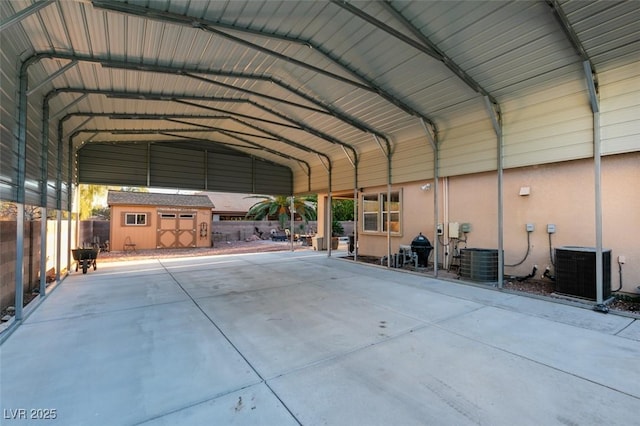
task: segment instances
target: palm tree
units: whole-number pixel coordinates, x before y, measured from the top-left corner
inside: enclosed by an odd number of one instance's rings
[[[291,214],[291,206],[293,198],[293,210],[305,223],[316,218],[316,211],[315,204],[304,197],[278,195],[274,196],[268,195],[256,195],[245,198],[258,198],[262,200],[251,206],[245,217],[250,217],[256,220],[261,220],[270,216],[277,215],[280,226],[283,229]]]

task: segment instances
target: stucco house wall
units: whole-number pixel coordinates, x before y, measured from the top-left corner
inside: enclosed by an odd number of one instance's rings
[[[551,249],[566,246],[595,246],[594,168],[593,160],[577,160],[504,170],[504,257],[505,265],[518,263],[525,256],[527,249],[527,233],[525,225],[529,223],[535,226],[530,235],[530,252],[525,262],[516,267],[505,267],[505,275],[527,275],[536,264],[540,273],[548,266],[553,270],[550,254],[548,224],[555,224],[556,231],[551,236]],[[640,152],[602,157],[603,247],[612,251],[612,287],[617,289],[620,279],[617,257],[622,255],[626,261],[622,265],[623,291],[634,292],[640,283],[640,247],[635,241],[634,234],[640,226],[640,165]],[[448,222],[469,223],[472,229],[466,236],[466,247],[498,249],[498,233],[497,174],[493,171],[440,179],[441,202],[439,223],[444,223],[444,233],[439,243],[448,243]],[[391,189],[402,191],[402,234],[391,238],[391,253],[397,252],[400,244],[410,244],[413,238],[421,232],[434,244],[434,231],[433,180],[425,180],[396,185]],[[378,256],[387,255],[386,233],[374,234],[363,232],[362,212],[359,208],[359,242],[360,254]],[[364,188],[363,193],[386,192],[386,186]],[[427,183],[431,184],[429,191],[420,188]],[[521,189],[525,192],[527,187],[530,195],[520,195]],[[440,260],[448,263],[441,254]]]

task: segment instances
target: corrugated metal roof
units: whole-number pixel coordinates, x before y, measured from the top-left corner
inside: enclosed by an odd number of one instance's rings
[[[109,190],[106,203],[110,206],[115,205],[147,205],[154,206],[177,207],[213,208],[214,206],[209,197],[205,195],[168,194],[145,192],[139,192],[117,191]]]
[[[189,136],[235,145],[246,153],[297,169],[296,157],[320,168],[319,152],[334,160],[343,160],[347,154],[337,140],[360,153],[379,149],[372,133],[388,136],[393,142],[425,136],[417,117],[424,117],[441,127],[467,116],[487,113],[481,94],[455,74],[444,62],[452,62],[499,102],[507,102],[538,89],[542,82],[575,78],[582,71],[582,63],[553,14],[550,1],[396,1],[386,2],[264,1],[110,0],[112,1],[56,1],[1,31],[4,56],[23,60],[36,53],[49,52],[52,56],[29,67],[30,89],[77,58],[79,63],[34,92],[42,96],[53,89],[71,88],[129,93],[129,100],[95,93],[86,95],[62,93],[51,100],[51,114],[62,118],[66,113],[89,112],[129,114],[201,114],[207,118],[176,121],[160,117],[155,120],[125,120],[106,117],[72,117],[64,127],[65,138],[79,127],[89,132],[104,129],[129,130],[166,129],[189,132]],[[640,1],[557,1],[598,71],[638,61],[640,38]],[[0,3],[0,17],[4,20],[31,6],[34,0],[16,0]],[[202,129],[202,124],[241,134],[272,149],[261,151],[224,133]],[[132,135],[99,131],[91,136],[92,141],[131,141]],[[419,32],[448,57],[445,61],[414,45],[424,43],[412,32]],[[135,134],[135,140],[163,139],[167,136]],[[187,106],[180,97],[202,96]],[[350,5],[360,10],[366,19],[347,10]],[[147,94],[162,95],[162,100],[143,99]],[[41,103],[30,96],[31,108],[38,109]],[[76,149],[88,138],[76,138]],[[38,134],[37,123],[33,122],[31,134]],[[222,110],[227,119],[207,107]],[[296,128],[300,122],[314,130]],[[258,102],[281,116],[257,106]],[[385,26],[401,35],[394,37]],[[318,135],[329,135],[334,143]],[[51,122],[51,133],[58,131]]]

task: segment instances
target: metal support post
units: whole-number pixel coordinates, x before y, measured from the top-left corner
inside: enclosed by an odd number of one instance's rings
[[[57,229],[56,230],[56,281],[59,283],[61,280],[60,269],[61,271],[61,244],[62,232],[61,228],[62,220],[62,211],[59,207],[56,212]]]
[[[16,238],[16,260],[15,277],[16,275],[15,284],[15,320],[18,321],[22,320],[23,316],[23,301],[24,303],[23,295],[24,291],[23,287],[24,255],[24,203],[16,203],[17,212],[16,213],[16,223],[17,227]]]
[[[47,214],[48,194],[48,158],[49,136],[49,117],[50,113],[49,102],[50,96],[45,96],[43,103],[43,113],[41,137],[41,206],[41,222],[40,233],[41,237],[40,248],[40,271],[39,290],[40,298],[44,298],[46,293],[47,251]]]
[[[421,118],[420,121],[422,125],[433,152],[434,164],[434,228],[433,232],[434,244],[434,278],[438,277],[439,246],[438,239],[437,225],[439,218],[439,205],[440,201],[439,198],[440,194],[439,185],[439,148],[438,143],[437,130],[433,124],[430,132],[424,119]]]
[[[498,284],[498,288],[503,288],[504,282],[504,247],[503,190],[503,141],[502,120],[500,108],[497,103],[492,103],[488,96],[484,96],[485,105],[490,116],[497,138],[497,175],[498,197]]]
[[[39,289],[40,297],[42,298],[45,296],[46,292],[47,252],[47,207],[41,207],[41,226],[40,263],[40,276]]]
[[[601,142],[600,119],[599,101],[597,85],[595,80],[594,73],[589,60],[584,60],[583,64],[593,117],[593,140],[594,174],[595,206],[596,270],[596,304],[595,309],[606,313],[608,309],[604,304],[603,289],[604,285],[603,281],[602,236],[602,201],[601,178]]]
[[[603,260],[602,231],[602,202],[601,179],[601,151],[600,128],[600,112],[593,112],[594,149],[594,176],[595,180],[594,184],[595,192],[595,215],[596,249],[596,309],[606,311],[609,309],[604,306],[603,293]]]
[[[291,218],[290,229],[290,242],[291,250],[293,253],[294,249],[294,233],[295,229],[294,225],[295,213],[295,209],[294,196],[292,193],[290,200],[290,214]]]

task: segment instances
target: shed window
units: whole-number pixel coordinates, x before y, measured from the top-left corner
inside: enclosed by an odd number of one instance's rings
[[[125,213],[125,225],[130,226],[143,225],[143,226],[147,224],[147,214],[145,213]]]
[[[390,234],[400,234],[401,230],[401,194],[398,190],[390,193],[389,199],[387,199],[387,193],[369,194],[364,194],[362,198],[363,214],[363,232],[378,233],[387,232],[387,218],[389,218]]]

